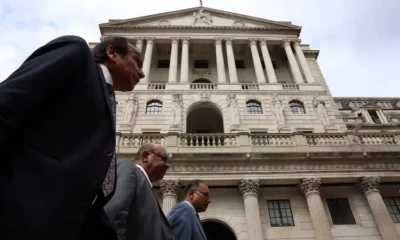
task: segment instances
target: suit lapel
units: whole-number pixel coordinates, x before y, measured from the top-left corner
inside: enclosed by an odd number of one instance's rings
[[[196,222],[197,226],[199,229],[204,240],[205,240],[207,239],[205,235],[204,231],[199,218],[195,215],[194,215]]]
[[[104,74],[101,68],[97,63],[96,65],[100,79],[104,97],[108,107],[110,120],[111,120],[114,132],[116,131],[116,124],[114,121],[114,120],[111,103],[110,102],[110,96],[108,90],[107,84],[105,78],[104,79]],[[116,102],[116,99],[115,100]]]

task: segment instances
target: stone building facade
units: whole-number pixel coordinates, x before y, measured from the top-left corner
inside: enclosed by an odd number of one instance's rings
[[[188,9],[123,20],[112,20],[100,25],[102,37],[126,36],[143,52],[145,77],[133,92],[117,93],[118,106],[117,125],[117,150],[119,157],[132,159],[140,146],[148,142],[164,144],[170,156],[171,167],[164,180],[154,186],[166,214],[182,197],[182,188],[189,180],[201,178],[209,185],[212,193],[212,202],[206,212],[200,215],[209,239],[233,239],[244,240],[281,239],[400,240],[400,151],[399,139],[400,99],[369,100],[333,98],[317,62],[319,52],[299,40],[301,28],[289,22],[273,21],[204,7]],[[389,100],[392,108],[385,108]]]

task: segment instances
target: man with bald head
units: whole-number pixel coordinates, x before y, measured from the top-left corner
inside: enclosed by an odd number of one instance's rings
[[[105,211],[112,222],[117,232],[119,240],[171,240],[175,239],[173,233],[152,189],[152,183],[162,180],[169,166],[168,161],[168,156],[166,150],[162,145],[156,144],[145,144],[138,150],[134,163],[130,160],[119,160],[117,164],[117,184],[116,191],[113,197],[105,207]]]

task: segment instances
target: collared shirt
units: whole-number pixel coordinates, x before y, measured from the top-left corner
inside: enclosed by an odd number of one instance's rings
[[[189,205],[195,214],[197,214],[197,213],[193,205],[189,202],[185,200],[184,202]]]
[[[113,80],[111,75],[107,67],[103,64],[99,64],[99,65],[101,68],[105,79],[107,84],[113,85]]]
[[[138,164],[135,165],[142,171],[149,183],[151,187],[153,187],[152,183],[149,178],[146,172],[142,166]]]

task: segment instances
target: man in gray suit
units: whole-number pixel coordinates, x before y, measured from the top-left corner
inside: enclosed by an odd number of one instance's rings
[[[207,238],[202,227],[198,213],[206,211],[207,207],[211,202],[211,195],[210,191],[208,187],[203,181],[199,180],[193,180],[187,184],[184,190],[185,201],[181,202],[173,207],[168,215],[168,220],[171,226],[172,230],[175,235],[180,240],[207,240]]]
[[[165,149],[162,145],[154,144],[144,144],[138,151],[134,163],[130,160],[119,160],[117,164],[117,184],[116,191],[113,197],[105,207],[105,211],[115,227],[120,240],[171,240],[175,239],[173,233],[152,189],[152,183],[161,180],[169,167],[167,153]]]

